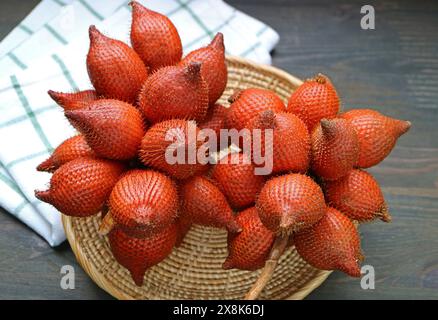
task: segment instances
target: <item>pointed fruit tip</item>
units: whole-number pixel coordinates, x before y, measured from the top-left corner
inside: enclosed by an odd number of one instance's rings
[[[99,34],[99,32],[96,27],[95,25],[90,25],[89,28],[89,35],[90,39],[96,35],[98,32]]]
[[[412,122],[408,121],[399,120],[398,125],[399,136],[405,133],[410,129],[412,124],[410,123]]]
[[[233,264],[230,260],[228,256],[227,258],[223,264],[222,263],[222,267],[224,270],[228,270],[233,268]]]
[[[353,277],[359,277],[361,276],[361,272],[359,264],[355,259],[350,259],[343,262],[341,267],[339,269],[344,272]]]
[[[47,92],[50,97],[51,97],[54,101],[56,96],[57,97],[59,93],[53,90],[48,90]]]
[[[231,103],[232,103],[239,99],[243,91],[244,90],[238,89],[236,90],[235,90],[233,94],[228,98],[228,102]]]
[[[91,42],[92,42],[99,39],[103,38],[104,36],[96,27],[95,25],[90,25],[89,30],[89,38]]]
[[[223,51],[225,51],[224,38],[223,34],[220,32],[218,32],[212,40],[209,46],[217,49]]]
[[[50,190],[41,191],[37,190],[35,190],[35,197],[40,200],[44,202],[50,203],[51,199]]]
[[[148,11],[152,11],[150,10],[138,2],[136,1],[131,1],[127,4],[132,7],[132,11],[135,15],[136,13],[141,14],[146,13]]]
[[[139,287],[141,287],[143,284],[144,276],[145,272],[141,272],[137,273],[137,272],[130,271],[131,275],[132,278],[135,284]]]
[[[260,124],[262,128],[273,128],[275,123],[275,118],[276,118],[275,114],[273,110],[266,110],[262,112],[261,111],[259,118]]]
[[[37,171],[44,172],[49,172],[53,171],[54,167],[53,160],[52,162],[52,157],[50,157],[44,161],[37,166]]]
[[[336,128],[336,124],[330,119],[328,119],[324,118],[320,120],[320,122],[321,128],[323,133],[328,134],[332,133],[335,129]]]
[[[331,121],[328,119],[324,118],[320,120],[320,123],[323,129],[326,129],[331,127]]]
[[[382,208],[380,212],[377,215],[381,220],[388,223],[392,221],[392,218],[386,205],[386,203]]]
[[[62,106],[61,103],[61,97],[62,93],[55,91],[52,90],[48,90],[47,92],[49,96],[50,96],[52,100],[54,100],[57,104]]]

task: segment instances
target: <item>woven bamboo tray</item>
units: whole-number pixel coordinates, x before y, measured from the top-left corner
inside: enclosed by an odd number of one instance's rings
[[[127,270],[118,264],[110,251],[107,237],[100,236],[97,231],[101,219],[100,215],[87,218],[74,218],[63,215],[63,223],[67,238],[78,261],[90,277],[103,289],[118,299],[241,299],[258,277],[260,271],[254,272],[235,270],[223,270],[221,266],[227,255],[226,232],[222,230],[198,226],[192,227],[179,248],[175,248],[169,257],[146,272],[143,287],[136,287]],[[299,257],[294,247],[290,247],[283,255],[272,278],[260,296],[261,299],[303,299],[323,282],[331,272],[318,270],[310,266]],[[220,102],[227,106],[227,99],[235,89],[254,87],[266,88],[274,91],[285,101],[302,82],[285,72],[273,67],[255,64],[241,58],[227,57],[228,69],[228,84]]]

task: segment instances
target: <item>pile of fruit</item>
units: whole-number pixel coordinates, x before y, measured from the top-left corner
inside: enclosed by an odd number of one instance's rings
[[[302,258],[317,269],[341,270],[352,276],[360,276],[359,264],[362,259],[359,236],[353,221],[364,222],[378,218],[390,222],[388,209],[377,181],[364,170],[381,162],[392,150],[398,137],[409,129],[410,122],[393,119],[369,109],[358,109],[339,114],[340,99],[330,79],[320,74],[304,82],[290,97],[287,105],[272,91],[256,88],[237,91],[229,99],[230,105],[225,107],[216,103],[224,91],[227,81],[223,36],[219,32],[211,43],[182,57],[182,45],[177,30],[167,17],[132,2],[131,47],[120,41],[106,37],[93,26],[89,28],[90,46],[87,58],[87,70],[94,89],[72,93],[49,92],[50,96],[64,109],[65,116],[80,134],[68,139],[55,149],[51,157],[39,165],[37,170],[53,172],[49,189],[35,192],[36,198],[51,204],[64,214],[76,217],[87,217],[102,212],[101,234],[108,234],[110,246],[116,260],[129,270],[135,283],[141,287],[146,270],[166,258],[175,246],[179,245],[193,224],[226,229],[228,233],[228,255],[222,267],[246,270],[266,269],[256,287],[260,291],[286,247],[294,244]],[[208,128],[219,134],[221,129],[271,130],[273,139],[261,141],[260,149],[271,147],[273,163],[271,175],[256,175],[254,153],[228,152],[215,164],[192,162],[170,164],[166,159],[166,152],[193,148],[200,151],[205,141],[188,142],[189,127],[198,132]],[[177,143],[168,139],[169,132],[177,133]],[[209,156],[219,150],[204,150]]]

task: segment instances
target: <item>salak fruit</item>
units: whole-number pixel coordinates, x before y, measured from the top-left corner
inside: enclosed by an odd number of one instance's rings
[[[208,87],[209,104],[212,105],[220,98],[226,86],[227,80],[227,67],[225,61],[225,51],[223,34],[218,32],[209,45],[193,51],[188,54],[181,62],[182,65],[187,65],[194,62],[202,62],[201,73],[207,83]]]
[[[326,213],[320,221],[311,227],[298,233],[293,236],[295,246],[300,256],[311,265],[316,268],[326,270],[340,270],[354,277],[360,277],[361,274],[359,264],[363,259],[360,247],[360,237],[353,223],[344,215],[336,209],[328,207]]]
[[[68,162],[57,169],[51,178],[49,190],[43,191],[35,191],[35,196],[39,199],[52,205],[62,213],[71,216],[80,217],[84,217],[96,214],[101,210],[108,198],[112,189],[120,177],[124,170],[124,166],[117,162],[108,160],[82,157]]]
[[[65,115],[72,125],[83,134],[88,144],[97,155],[111,159],[124,160],[136,157],[138,148],[145,133],[145,127],[141,113],[133,106],[127,103],[121,101],[108,99],[101,99],[90,103],[89,107],[75,110],[66,111]]]
[[[178,213],[179,200],[176,186],[174,182],[164,174],[151,170],[143,170],[135,169],[124,174],[114,187],[111,193],[109,201],[110,213],[115,223],[116,227],[120,227],[127,235],[140,238],[147,237],[151,235],[156,234],[168,227],[175,221]]]
[[[357,162],[359,153],[359,147],[357,135],[354,129],[346,120],[337,118],[333,119],[322,119],[319,124],[315,126],[311,136],[312,146],[312,154],[311,167],[313,172],[320,177],[327,180],[336,180],[347,174],[354,167]]]
[[[260,191],[265,181],[265,176],[259,175],[255,175],[255,168],[251,161],[250,157],[243,153],[232,153],[221,159],[213,168],[211,174],[211,178],[216,181],[219,188],[223,193],[232,207],[240,209],[254,204],[257,195]]]
[[[50,157],[46,160],[41,163],[37,168],[38,171],[42,171],[53,172],[61,166],[66,163],[77,158],[84,157],[92,157],[95,155],[91,148],[88,145],[85,139],[82,135],[76,135],[76,136],[69,138],[62,143],[55,149]]]
[[[236,221],[232,211],[225,197],[219,189],[208,178],[201,176],[196,176],[186,182],[181,189],[182,213],[191,219],[193,223],[206,226],[221,228],[225,228],[231,232],[240,232],[241,228]]]
[[[109,243],[113,254],[116,260],[123,266],[129,270],[133,280],[137,286],[142,286],[144,277],[146,270],[162,261],[171,253],[177,237],[177,228],[174,223],[163,230],[150,237],[139,239],[140,238],[131,237],[118,228],[113,229],[109,234]]]
[[[272,178],[264,185],[258,197],[256,204],[261,221],[267,228],[279,235],[287,235],[308,228],[317,222],[324,216],[326,209],[323,193],[319,185],[306,175],[298,174],[288,174],[281,176]]]
[[[409,130],[411,123],[408,121],[399,120],[388,117],[376,111],[368,109],[355,109],[341,114],[340,117],[344,118],[352,125],[358,136],[359,148],[359,156],[357,166],[361,168],[368,168],[379,163],[391,152],[395,145],[398,138]]]
[[[287,171],[298,172],[304,172],[309,168],[310,152],[310,137],[306,126],[301,119],[291,113],[281,112],[276,113],[271,110],[265,110],[248,122],[247,128],[251,130],[252,152],[252,159],[255,164],[254,154],[263,157],[267,157],[266,162],[269,158],[273,164],[272,173],[278,173]],[[256,143],[254,129],[261,129],[261,143]],[[273,129],[273,139],[266,139],[265,134],[265,129]],[[272,146],[272,152],[266,153],[266,146]]]
[[[362,222],[378,218],[389,222],[390,216],[379,185],[370,174],[361,170],[379,163],[391,152],[398,138],[410,128],[410,122],[394,119],[368,109],[352,110],[339,115],[340,99],[329,78],[321,74],[304,82],[289,97],[287,107],[284,100],[272,90],[257,88],[237,89],[229,98],[227,108],[217,103],[226,89],[228,74],[223,35],[219,32],[209,44],[189,53],[182,59],[183,50],[180,35],[170,19],[133,1],[130,39],[133,48],[120,41],[105,36],[92,25],[89,29],[90,45],[85,66],[94,89],[69,93],[49,91],[50,97],[63,108],[65,116],[81,134],[65,141],[55,149],[52,155],[38,166],[36,170],[54,172],[47,191],[35,191],[36,198],[51,204],[64,214],[77,217],[87,217],[101,212],[104,217],[97,231],[102,236],[108,234],[112,252],[119,263],[127,268],[138,286],[142,285],[145,271],[168,256],[174,245],[179,246],[193,224],[228,230],[228,254],[223,269],[256,270],[266,265],[261,275],[244,298],[256,298],[266,284],[285,249],[294,242],[299,253],[312,266],[322,269],[339,269],[353,276],[359,276],[360,245],[353,219]],[[195,231],[188,241],[197,240]],[[274,84],[270,87],[283,95]],[[233,210],[240,212],[236,217]]]
[[[243,270],[256,270],[263,267],[268,256],[275,239],[275,234],[263,225],[258,216],[257,210],[254,206],[239,213],[236,218],[237,223],[242,227],[242,231],[239,233],[228,233],[228,256],[223,265],[223,269],[228,269],[235,268]]]
[[[98,97],[95,90],[87,90],[70,93],[57,92],[49,89],[48,93],[51,98],[60,106],[65,110],[73,110],[82,108],[87,107],[88,103],[98,99]]]
[[[145,117],[149,122],[154,123],[175,118],[180,119],[201,121],[205,118],[208,107],[208,88],[206,83],[202,77],[200,71],[201,65],[197,61],[184,66],[173,66],[161,68],[152,74],[145,82],[139,95],[138,104]]]
[[[296,115],[302,119],[307,126],[310,133],[314,126],[323,118],[327,118],[327,119],[335,117],[339,111],[340,105],[340,100],[336,91],[330,80],[325,75],[319,74],[312,79],[307,80],[293,92],[288,102],[287,111]]]
[[[94,25],[89,27],[90,46],[86,61],[88,74],[91,81],[98,95],[107,98],[117,99],[131,103],[135,103],[141,87],[148,75],[148,71],[142,60],[134,50],[121,41],[109,38],[100,33]]]
[[[157,12],[148,9],[133,0],[130,4],[132,7],[132,18],[130,38],[133,49],[136,51],[146,65],[153,71],[165,66],[175,65],[181,60],[182,54],[182,44],[177,30],[169,18]]]
[[[261,112],[267,110],[271,110],[275,112],[285,112],[285,106],[282,100],[273,92],[269,90],[256,88],[251,88],[237,91],[228,99],[231,104],[227,113],[226,122],[227,128],[232,129],[240,130],[246,127],[247,122],[257,115]]]
[[[368,172],[358,169],[353,169],[345,176],[335,181],[327,181],[324,187],[327,203],[336,208],[352,219],[362,222],[379,218],[388,223],[391,219],[382,192],[378,183]]]
[[[161,122],[154,125],[147,131],[142,140],[139,153],[139,157],[145,165],[165,172],[176,179],[185,179],[201,172],[208,168],[205,164],[199,162],[197,158],[193,159],[195,161],[189,161],[188,152],[193,152],[195,157],[204,141],[194,141],[189,137],[191,129],[197,138],[199,130],[194,121],[179,120],[175,119]],[[178,162],[178,154],[181,155],[182,161]],[[173,157],[171,162],[165,157]]]

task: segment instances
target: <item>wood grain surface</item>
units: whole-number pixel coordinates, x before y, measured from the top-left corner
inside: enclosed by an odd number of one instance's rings
[[[400,139],[396,148],[384,162],[370,170],[381,184],[393,217],[391,225],[378,222],[361,226],[362,247],[366,257],[365,263],[375,267],[376,281],[375,290],[362,290],[359,279],[352,279],[339,272],[334,272],[324,284],[310,295],[310,299],[438,299],[438,55],[438,1],[365,1],[376,8],[376,30],[364,30],[360,28],[360,11],[363,1],[328,1],[306,0],[294,1],[234,0],[227,2],[245,12],[266,22],[280,33],[280,42],[273,55],[273,64],[301,78],[308,78],[320,71],[330,76],[342,96],[342,109],[373,107],[388,115],[412,121],[411,131]],[[107,299],[111,297],[101,290],[89,279],[78,265],[67,243],[53,249],[24,225],[0,209],[0,299]],[[39,1],[22,1],[2,0],[0,4],[0,38],[4,37]],[[62,290],[60,286],[60,267],[67,264],[74,266],[76,273],[76,290]]]

